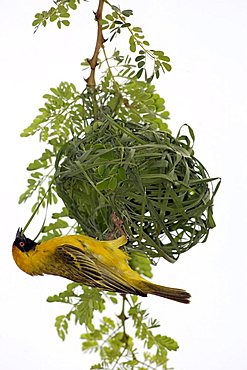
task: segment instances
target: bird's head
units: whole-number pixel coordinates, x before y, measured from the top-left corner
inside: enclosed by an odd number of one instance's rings
[[[37,243],[30,239],[25,237],[25,236],[23,233],[21,228],[18,228],[16,235],[15,242],[14,240],[13,246],[17,247],[20,251],[25,252],[27,252],[35,248],[37,244]]]

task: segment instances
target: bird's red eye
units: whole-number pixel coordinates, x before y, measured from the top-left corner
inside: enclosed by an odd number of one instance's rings
[[[24,247],[25,243],[23,241],[19,243],[20,248],[21,247]]]

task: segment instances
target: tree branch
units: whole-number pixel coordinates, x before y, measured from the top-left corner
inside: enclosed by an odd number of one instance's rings
[[[105,0],[99,0],[99,3],[97,11],[95,14],[95,19],[97,22],[98,27],[96,43],[94,53],[91,59],[87,59],[90,66],[91,70],[89,77],[84,80],[87,82],[87,86],[90,87],[94,88],[96,86],[95,75],[95,71],[97,64],[99,52],[103,45],[106,40],[104,39],[102,31],[102,15],[104,3]]]

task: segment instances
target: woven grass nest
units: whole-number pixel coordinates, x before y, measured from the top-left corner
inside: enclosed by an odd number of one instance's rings
[[[109,119],[102,122],[95,122],[83,137],[74,139],[63,147],[57,158],[55,180],[58,193],[69,211],[69,215],[76,220],[87,235],[101,239],[107,239],[114,231],[112,217],[113,211],[123,221],[125,230],[129,237],[127,248],[130,251],[134,249],[147,254],[152,261],[157,257],[163,257],[172,262],[176,261],[180,254],[188,250],[199,242],[204,242],[208,236],[209,230],[215,226],[212,210],[213,200],[219,184],[214,189],[213,184],[214,179],[210,178],[204,166],[195,158],[193,149],[194,135],[192,129],[188,126],[188,136],[182,135],[180,130],[176,138],[167,132],[157,130],[146,125]]]

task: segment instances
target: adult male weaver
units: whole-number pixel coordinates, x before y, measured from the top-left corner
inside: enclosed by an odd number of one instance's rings
[[[12,249],[13,257],[17,265],[21,270],[30,275],[42,275],[47,274],[60,276],[82,284],[108,291],[116,292],[124,294],[133,294],[143,296],[151,294],[183,303],[189,303],[190,294],[183,289],[171,288],[151,283],[142,277],[129,266],[128,261],[130,256],[119,248],[127,243],[127,237],[124,235],[116,239],[107,241],[100,241],[84,235],[72,235],[56,237],[44,242],[38,243],[26,237],[19,227]]]

